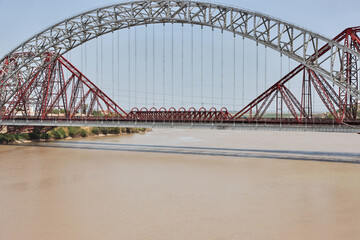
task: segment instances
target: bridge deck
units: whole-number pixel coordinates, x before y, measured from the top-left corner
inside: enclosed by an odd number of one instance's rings
[[[340,125],[333,123],[324,123],[310,124],[312,123],[297,124],[291,121],[285,121],[281,122],[277,121],[268,121],[250,122],[246,121],[226,122],[182,122],[160,121],[133,121],[113,119],[91,120],[81,121],[77,120],[69,121],[65,121],[57,119],[47,120],[33,120],[13,119],[11,120],[0,120],[0,125],[7,126],[19,126],[58,127],[62,126],[67,127],[71,126],[88,127],[130,127],[153,128],[187,128],[208,129],[231,130],[244,130],[267,131],[286,131],[309,132],[331,132],[354,133],[360,133],[360,125],[353,126],[345,124]]]

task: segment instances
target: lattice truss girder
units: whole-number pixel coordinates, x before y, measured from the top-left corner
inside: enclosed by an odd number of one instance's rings
[[[299,122],[309,121],[312,117],[312,111],[311,98],[312,100],[311,85],[328,110],[337,122],[340,123],[347,119],[357,119],[358,104],[360,104],[356,98],[345,90],[341,88],[337,91],[335,89],[325,77],[314,70],[302,64],[300,64],[272,86],[236,114],[234,115],[234,119],[238,119],[246,115],[250,115],[250,120],[260,120],[264,115],[270,106],[275,100],[280,103],[284,103],[294,118]],[[359,86],[358,69],[357,70],[358,62],[354,55],[349,53],[344,53],[340,67],[343,73],[340,77],[341,81],[346,83],[356,90]],[[360,26],[353,28],[348,28],[338,35],[333,40],[360,53],[360,40],[357,33],[360,32]],[[300,106],[299,102],[289,89],[285,88],[285,84],[293,79],[302,71],[304,75],[303,80],[303,87]],[[320,48],[319,52],[324,52],[329,50],[327,44]],[[276,118],[282,118],[277,111]],[[276,106],[277,110],[282,107]]]
[[[159,121],[182,122],[223,122],[227,121],[232,118],[232,116],[225,107],[218,112],[215,108],[211,108],[208,112],[204,107],[197,110],[193,108],[186,110],[183,107],[178,110],[174,108],[167,109],[163,108],[158,110],[154,108],[149,110],[145,108],[140,110],[136,108],[130,111],[127,116],[127,120],[132,121]]]
[[[63,57],[59,57],[49,54],[46,63],[46,67],[36,70],[33,78],[29,81],[24,83],[22,87],[11,97],[6,108],[1,111],[2,116],[0,116],[3,120],[15,118],[32,119],[42,120],[52,118],[61,119],[69,121],[74,120],[88,120],[101,118],[105,120],[112,119],[124,119],[126,113],[114,102],[85,76],[69,62]]]
[[[346,68],[342,67],[346,54],[351,54],[355,62],[359,61],[360,53],[346,46],[315,33],[285,22],[262,14],[241,9],[209,3],[190,1],[136,1],[127,3],[122,3],[89,11],[66,20],[49,28],[22,44],[4,57],[1,61],[0,66],[3,70],[0,74],[0,86],[2,93],[4,90],[3,86],[14,86],[7,89],[7,93],[2,95],[0,106],[5,105],[23,84],[33,78],[34,70],[46,67],[46,60],[48,51],[62,55],[87,41],[113,31],[138,25],[167,22],[197,24],[232,32],[253,40],[272,48],[304,65],[337,85],[355,99],[360,99],[360,93],[358,89],[343,79],[346,74]],[[17,56],[17,64],[8,67],[6,62],[15,55]]]
[[[320,98],[329,112],[339,124],[345,119],[341,114],[341,107],[339,99],[339,95],[333,88],[325,78],[317,74],[312,70],[300,65],[281,80],[272,86],[238,113],[232,118],[239,119],[245,116],[250,121],[258,121],[262,119],[271,105],[275,103],[276,110],[275,119],[283,119],[284,106],[288,109],[294,119],[299,123],[308,122],[312,121],[312,107],[306,104],[311,104],[312,92],[306,93],[313,86]],[[308,86],[303,82],[303,91],[301,101],[298,100],[297,97],[284,85],[300,73],[304,73],[304,82],[309,81]],[[350,115],[346,115],[347,119],[355,119]],[[308,97],[311,99],[306,99]]]

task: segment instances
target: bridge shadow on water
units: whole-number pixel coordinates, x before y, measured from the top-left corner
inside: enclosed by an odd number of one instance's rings
[[[339,163],[360,164],[360,153],[325,152],[317,151],[301,151],[281,150],[249,149],[227,148],[196,147],[186,146],[147,145],[133,144],[106,143],[100,142],[85,142],[63,141],[58,141],[56,142],[47,142],[22,144],[19,146],[28,147],[55,148],[76,149],[93,150],[104,151],[135,152],[172,154],[195,155],[227,157],[250,158],[267,159],[290,160],[305,161],[328,162]]]

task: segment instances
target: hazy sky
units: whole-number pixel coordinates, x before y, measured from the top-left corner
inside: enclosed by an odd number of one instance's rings
[[[150,62],[148,74],[145,73],[144,48],[145,28],[139,27],[137,31],[137,51],[132,44],[130,67],[128,59],[128,30],[124,30],[118,35],[121,39],[119,47],[111,48],[111,34],[104,37],[105,67],[103,76],[99,76],[98,64],[94,62],[95,56],[94,51],[88,53],[88,62],[84,64],[80,59],[80,50],[75,48],[72,58],[73,63],[81,69],[91,80],[102,78],[104,82],[102,89],[110,94],[114,89],[110,82],[119,79],[120,83],[113,94],[113,98],[118,98],[121,102],[130,97],[132,102],[127,104],[133,106],[136,98],[141,98],[136,102],[142,106],[151,104],[145,102],[145,92],[154,96],[154,103],[158,104],[163,100],[162,83],[166,77],[166,103],[172,96],[176,96],[174,105],[181,106],[180,90],[184,89],[186,95],[191,92],[190,55],[189,45],[190,25],[184,28],[186,37],[185,42],[185,84],[181,87],[181,74],[179,67],[181,61],[179,49],[181,36],[181,26],[174,27],[175,35],[175,65],[177,69],[171,70],[170,59],[171,25],[166,26],[166,74],[163,73],[162,42],[162,26],[156,26],[155,63]],[[24,41],[48,27],[80,12],[116,3],[120,1],[98,0],[0,0],[0,58]],[[341,1],[329,0],[304,0],[300,1],[286,0],[213,0],[213,2],[231,5],[264,13],[311,30],[332,38],[344,29],[348,27],[360,25],[359,14],[360,0],[345,0]],[[224,41],[225,68],[224,73],[224,99],[224,105],[236,108],[253,99],[257,92],[265,91],[264,79],[270,82],[276,82],[280,76],[280,67],[285,75],[289,67],[286,58],[279,62],[279,55],[275,51],[269,53],[268,61],[272,66],[265,68],[264,48],[259,48],[260,72],[258,76],[260,89],[255,91],[255,47],[254,42],[247,40],[246,45],[246,61],[245,65],[246,73],[242,74],[240,65],[242,40],[237,37],[236,48],[236,68],[233,62],[233,39],[231,34],[225,34]],[[210,44],[211,30],[205,28],[204,33],[205,39],[204,43],[205,53],[203,68],[205,72],[204,77],[205,98],[200,101],[200,68],[196,67],[193,73],[196,82],[194,91],[197,96],[193,104],[187,100],[187,105],[194,105],[199,106],[205,102],[209,107],[212,88],[220,89],[219,82],[221,78],[220,59],[220,52],[221,34],[217,32],[215,36],[215,55],[216,59],[214,72],[216,84],[210,88],[209,83],[211,76]],[[200,31],[197,26],[195,36],[197,49],[195,64],[199,63]],[[118,49],[121,54],[121,59],[115,61],[115,69],[111,69],[111,54]],[[172,73],[175,73],[175,91],[170,95],[170,80]],[[215,107],[221,107],[220,101],[223,97],[220,93],[216,93]],[[291,88],[300,93],[301,81],[295,81]],[[95,43],[90,41],[84,51],[89,51],[95,49]],[[135,30],[131,28],[130,33],[132,43],[134,42]],[[144,84],[144,79],[149,82],[147,89],[141,88]],[[290,68],[294,68],[296,63],[290,62]],[[134,60],[134,52],[137,52],[137,60]],[[318,109],[323,109],[323,107],[315,104]],[[236,76],[236,85],[232,82]],[[151,40],[147,45],[151,48]],[[234,95],[236,101],[232,101]],[[246,82],[242,86],[242,81]],[[138,88],[136,84],[140,84]]]

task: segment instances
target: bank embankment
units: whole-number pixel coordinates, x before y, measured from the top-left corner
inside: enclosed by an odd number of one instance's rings
[[[57,127],[48,132],[43,132],[37,131],[26,133],[2,134],[0,134],[0,144],[7,144],[28,142],[37,141],[51,141],[64,139],[81,138],[85,138],[91,136],[96,136],[119,135],[125,134],[144,133],[151,130],[150,129],[144,128],[139,128],[105,127]]]

